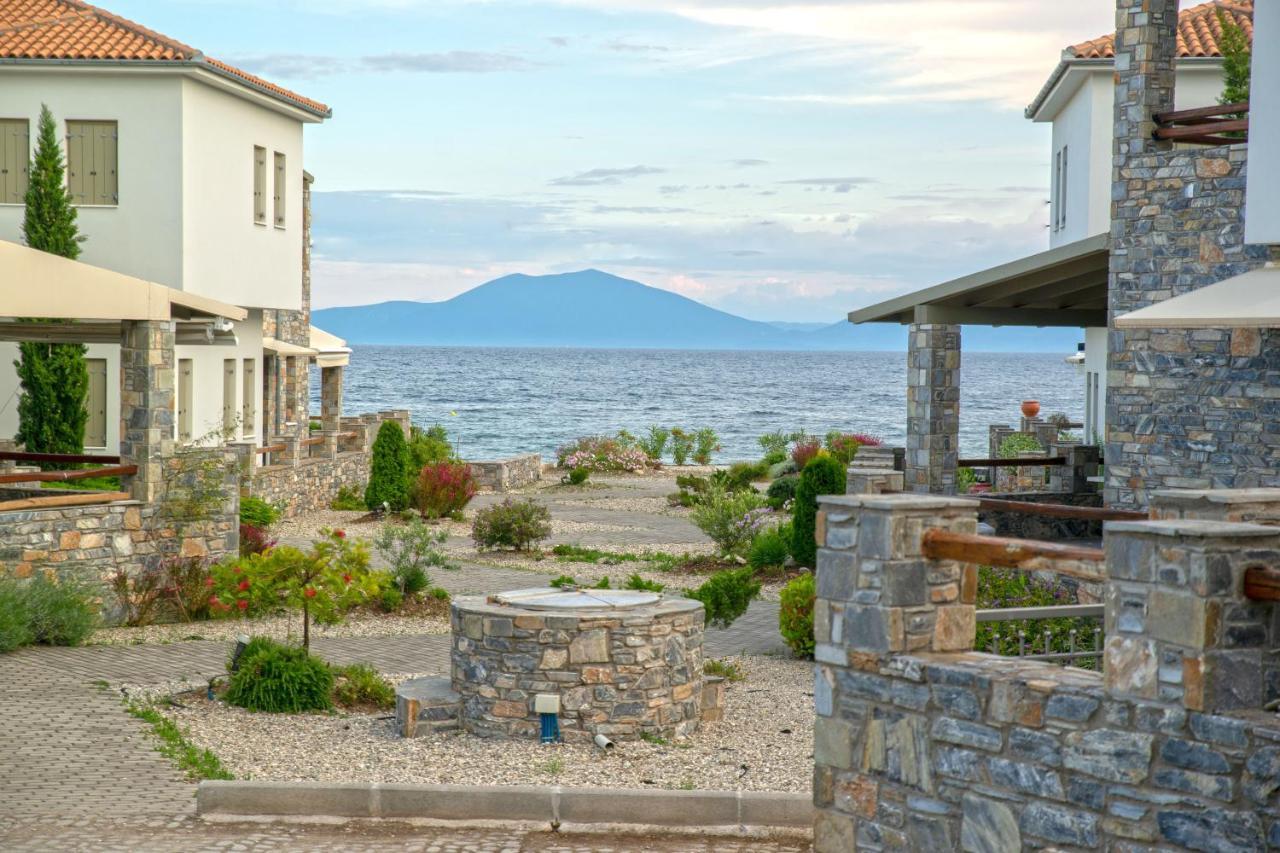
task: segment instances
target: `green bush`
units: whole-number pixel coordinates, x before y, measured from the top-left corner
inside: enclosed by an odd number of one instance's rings
[[[770,528],[761,532],[751,544],[748,557],[748,563],[754,571],[759,572],[784,565],[790,551],[790,532],[789,528],[785,531],[780,528]]]
[[[771,479],[775,479],[790,475],[798,475],[799,469],[795,462],[789,458],[770,465],[768,475]]]
[[[574,577],[563,574],[549,581],[549,585],[554,588],[561,589],[569,587],[575,587],[577,583]]]
[[[34,641],[23,593],[19,581],[5,578],[0,580],[0,653],[8,652],[30,644]]]
[[[1095,617],[1064,617],[1051,619],[986,622],[977,624],[974,648],[979,651],[1005,655],[1018,655],[1022,644],[1019,634],[1025,635],[1029,652],[1045,652],[1045,631],[1050,632],[1048,652],[1063,653],[1071,651],[1070,631],[1076,630],[1076,651],[1093,647],[1095,628],[1100,627],[1100,621]],[[999,609],[1056,606],[1076,603],[1076,596],[1062,586],[1041,580],[1020,570],[979,567],[976,605],[978,609]],[[1072,660],[1071,665],[1086,668],[1100,668],[1101,657]]]
[[[723,473],[729,483],[739,490],[749,488],[753,482],[762,481],[768,478],[768,466],[763,462],[734,462],[725,472],[715,472],[718,474]]]
[[[700,465],[710,465],[713,453],[721,449],[718,435],[712,428],[701,428],[694,435],[695,448],[693,454],[694,461]]]
[[[725,629],[744,613],[752,600],[759,594],[761,584],[753,578],[753,570],[748,566],[739,569],[722,571],[713,575],[696,589],[687,591],[686,596],[704,603],[707,624]]]
[[[241,656],[238,669],[232,675],[224,698],[231,704],[256,712],[289,713],[329,710],[333,707],[334,674],[326,663],[300,647],[281,644],[264,638],[255,638]]]
[[[765,506],[764,498],[754,491],[729,492],[713,482],[693,508],[690,517],[691,521],[714,541],[724,555],[739,555],[747,549],[769,517],[769,511]]]
[[[364,495],[366,508],[371,511],[378,511],[384,507],[396,513],[409,507],[411,464],[409,451],[401,425],[394,421],[383,421],[373,444],[370,476]]]
[[[588,480],[590,473],[590,469],[583,467],[578,467],[571,470],[568,475],[569,483],[576,486],[584,483]]]
[[[793,536],[792,555],[801,566],[814,568],[816,556],[815,530],[816,526],[817,497],[821,495],[843,495],[846,488],[846,467],[824,450],[809,460],[801,474],[793,507]]]
[[[957,494],[962,495],[968,494],[969,490],[977,483],[976,473],[972,467],[961,467],[957,469],[956,482],[956,490]]]
[[[638,441],[638,445],[651,461],[660,462],[663,456],[667,442],[671,434],[669,429],[657,425],[653,425],[648,428],[648,437]]]
[[[436,568],[454,571],[460,567],[451,561],[439,547],[447,540],[447,531],[438,531],[416,519],[403,524],[384,524],[374,539],[374,546],[387,562],[393,582],[403,597],[413,597],[431,585],[428,569]]]
[[[694,447],[694,437],[680,428],[673,428],[670,435],[673,460],[674,464],[678,466],[685,464]]]
[[[239,517],[240,523],[266,529],[279,520],[280,512],[278,508],[262,499],[257,497],[250,496],[240,498]]]
[[[779,477],[772,482],[765,493],[770,507],[775,510],[782,510],[788,502],[794,500],[799,482],[799,476],[793,474]]]
[[[332,668],[334,678],[333,697],[334,704],[349,709],[388,710],[395,707],[395,691],[392,685],[375,669],[370,664],[357,663]]]
[[[812,658],[815,645],[813,615],[816,592],[814,574],[805,572],[782,588],[780,595],[779,630],[789,648],[799,657]]]
[[[67,579],[56,581],[43,574],[38,574],[19,589],[26,612],[30,634],[34,643],[55,646],[78,646],[92,634],[98,622],[98,609],[93,591],[84,583]]]
[[[424,430],[416,426],[411,426],[408,447],[410,459],[410,476],[428,464],[452,460],[454,456],[453,449],[449,442],[445,428],[438,423]]]
[[[378,605],[381,610],[386,613],[395,613],[404,605],[405,597],[398,586],[392,581],[382,588],[378,596]]]
[[[480,550],[505,547],[517,550],[527,550],[536,543],[551,536],[550,515],[548,508],[531,499],[517,499],[508,498],[502,503],[477,511],[472,528],[472,538]]]
[[[665,585],[654,581],[650,581],[645,579],[637,573],[633,573],[628,578],[625,584],[624,588],[628,590],[648,591],[660,593],[665,589]]]
[[[366,506],[363,497],[356,488],[344,485],[339,487],[338,491],[330,504],[331,510],[348,511],[358,511],[365,510]]]
[[[758,438],[758,442],[764,454],[764,459],[767,464],[771,465],[786,459],[790,438],[780,430],[762,435]]]

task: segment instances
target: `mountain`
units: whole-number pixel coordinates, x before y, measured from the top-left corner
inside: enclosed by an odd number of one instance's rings
[[[396,301],[360,306],[313,310],[312,322],[353,344],[390,344],[464,346],[807,350],[905,350],[906,334],[902,326],[880,324],[855,326],[843,321],[831,324],[778,324],[748,320],[667,291],[592,269],[547,276],[509,275],[478,286],[448,300],[437,302]],[[964,339],[967,349],[1006,351],[1074,351],[1078,330],[1024,330],[1038,334],[1023,336],[1012,347],[998,333],[1009,331],[977,328]]]

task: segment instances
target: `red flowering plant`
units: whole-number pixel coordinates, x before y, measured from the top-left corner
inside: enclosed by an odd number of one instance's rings
[[[426,464],[419,473],[414,494],[416,505],[424,519],[444,518],[462,510],[476,494],[477,488],[471,467],[468,463],[444,461]]]
[[[225,614],[255,617],[285,611],[301,611],[303,622],[303,647],[309,648],[311,620],[324,624],[339,623],[347,612],[377,596],[382,585],[378,575],[369,570],[369,550],[365,543],[348,539],[343,531],[325,529],[307,552],[284,544],[231,562],[219,564],[213,571],[214,593],[210,600],[211,610]]]
[[[826,446],[833,456],[846,465],[852,461],[861,446],[880,446],[883,442],[877,437],[861,433],[843,433],[839,431],[832,431],[826,435]]]
[[[802,471],[809,461],[815,457],[822,449],[822,443],[816,439],[798,440],[791,450],[791,456],[798,470]]]

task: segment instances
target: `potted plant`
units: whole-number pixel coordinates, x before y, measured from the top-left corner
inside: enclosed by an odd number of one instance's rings
[[[1021,411],[1024,417],[1029,418],[1035,418],[1039,413],[1041,408],[1038,400],[1024,400],[1021,404]]]

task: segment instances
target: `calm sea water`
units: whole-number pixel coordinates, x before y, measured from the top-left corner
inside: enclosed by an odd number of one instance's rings
[[[472,459],[495,459],[528,452],[552,453],[556,447],[581,435],[611,433],[623,428],[640,435],[650,424],[715,429],[723,439],[720,460],[755,458],[760,454],[756,438],[767,431],[803,429],[820,435],[833,428],[878,434],[894,445],[904,443],[906,353],[843,353],[356,346],[346,373],[344,409],[352,413],[407,407],[418,425],[441,423],[461,442],[462,455]],[[1062,354],[964,353],[962,371],[961,442],[963,454],[985,455],[989,423],[1016,424],[1022,399],[1039,398],[1044,414],[1062,411],[1078,421],[1083,413],[1083,384]],[[318,379],[313,384],[313,411],[318,411]]]

